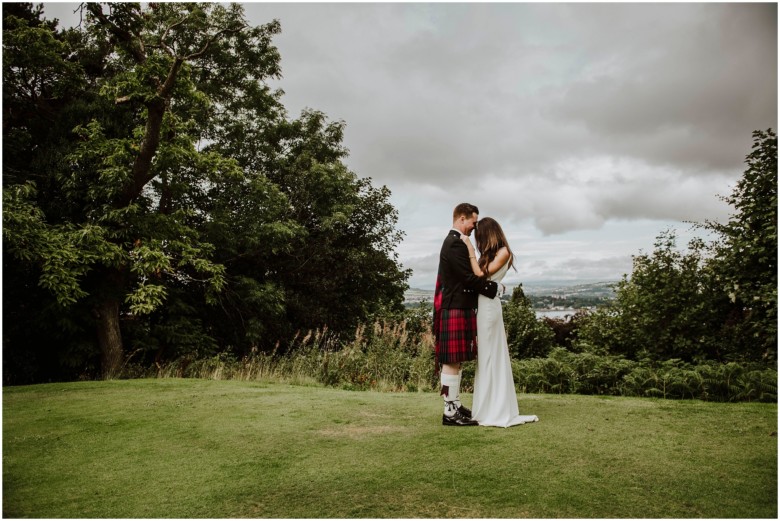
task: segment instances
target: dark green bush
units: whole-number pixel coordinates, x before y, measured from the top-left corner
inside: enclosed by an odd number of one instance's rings
[[[777,400],[777,370],[756,364],[741,364],[734,362],[723,364],[710,362],[694,365],[678,359],[656,362],[650,360],[632,361],[621,356],[571,353],[560,347],[551,352],[549,357],[513,360],[513,373],[518,390],[531,393],[567,393],[688,399],[698,399],[712,401],[749,401],[772,402]]]

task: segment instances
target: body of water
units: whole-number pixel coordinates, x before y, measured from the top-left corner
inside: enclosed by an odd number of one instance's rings
[[[535,310],[536,316],[538,318],[564,318],[567,316],[573,316],[579,310],[569,309],[567,310]]]

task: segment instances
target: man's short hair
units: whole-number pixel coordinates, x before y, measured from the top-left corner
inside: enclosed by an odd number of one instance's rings
[[[453,215],[453,221],[457,220],[460,216],[464,216],[470,218],[474,213],[479,214],[479,210],[477,206],[467,203],[460,203],[454,208]]]

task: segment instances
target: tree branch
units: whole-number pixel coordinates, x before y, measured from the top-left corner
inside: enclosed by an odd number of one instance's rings
[[[111,34],[118,38],[124,45],[138,63],[143,63],[147,60],[142,43],[138,37],[137,40],[131,32],[120,28],[110,20],[108,18],[103,11],[101,5],[97,3],[90,2],[85,4],[89,12],[99,20],[101,24],[105,26]],[[140,43],[140,48],[137,44],[135,43]]]
[[[172,65],[164,83],[158,90],[158,95],[167,100],[170,96],[174,86],[177,77],[182,65],[183,65],[184,59],[180,57],[176,57]]]
[[[172,48],[168,46],[165,42],[170,31],[178,26],[182,25],[190,16],[189,14],[177,22],[170,25],[166,28],[163,34],[160,39],[160,46],[167,51],[172,57],[176,56]]]
[[[209,39],[201,50],[195,53],[188,55],[183,59],[188,60],[201,57],[202,55],[206,53],[211,44],[215,41],[221,36],[226,33],[237,33],[244,29],[247,25],[242,25],[236,28],[227,28],[222,30],[218,32]]]
[[[172,63],[165,81],[158,89],[156,98],[146,103],[148,111],[148,117],[143,140],[140,147],[139,153],[134,162],[132,170],[132,182],[126,191],[119,204],[123,206],[128,204],[140,194],[146,184],[154,178],[151,172],[151,164],[160,143],[160,135],[163,118],[179,72],[184,62],[201,57],[206,53],[212,43],[226,33],[238,33],[247,26],[242,24],[240,27],[223,29],[212,36],[206,43],[201,50],[185,57],[177,56]],[[169,26],[165,34],[174,27],[184,22],[186,18]],[[160,44],[165,45],[162,39]]]

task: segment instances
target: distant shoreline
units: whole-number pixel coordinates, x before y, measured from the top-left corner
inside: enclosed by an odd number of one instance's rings
[[[522,286],[526,295],[530,297],[550,297],[556,299],[573,296],[582,297],[614,298],[614,286],[620,281],[607,281],[587,282],[581,281],[563,282],[549,281],[524,284]],[[423,302],[432,303],[434,290],[430,289],[411,288],[404,293],[404,305],[417,304]],[[575,313],[584,307],[562,307],[555,306],[551,307],[538,308],[537,311]],[[516,286],[507,286],[507,295],[511,295]],[[589,302],[584,308],[589,307]],[[565,301],[560,303],[566,305]]]

